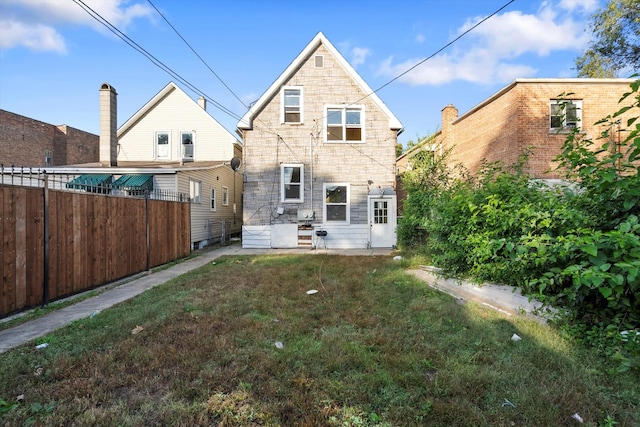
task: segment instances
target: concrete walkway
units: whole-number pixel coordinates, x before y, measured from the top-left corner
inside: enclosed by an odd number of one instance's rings
[[[499,311],[507,315],[523,315],[542,322],[546,322],[544,318],[535,314],[535,310],[543,305],[539,302],[534,300],[529,301],[528,297],[521,295],[518,289],[508,286],[489,284],[476,285],[468,282],[455,279],[445,279],[437,274],[438,269],[428,267],[418,270],[408,270],[408,272],[419,278],[435,289],[448,294],[461,301],[473,301],[488,307]]]
[[[337,254],[347,256],[392,256],[393,251],[389,249],[335,250],[320,249],[316,250],[289,249],[285,250],[263,249],[244,249],[236,243],[225,247],[207,249],[200,251],[196,257],[157,272],[139,275],[134,279],[124,281],[97,295],[11,328],[0,331],[0,353],[29,342],[75,321],[89,316],[135,296],[143,292],[202,266],[223,255],[290,254]],[[483,304],[509,314],[517,314],[523,311],[530,313],[536,305],[529,303],[526,298],[512,292],[512,288],[489,285],[478,287],[468,283],[442,279],[432,272],[424,270],[411,270],[410,272],[438,290],[448,293],[459,299],[478,301]]]

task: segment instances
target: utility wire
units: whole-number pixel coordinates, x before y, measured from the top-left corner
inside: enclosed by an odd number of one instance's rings
[[[97,12],[86,4],[83,0],[72,0],[77,4],[93,18],[100,23],[134,49],[145,56],[155,65],[185,85],[196,93],[206,97],[210,101],[219,109],[230,116],[235,119],[241,119],[238,115],[221,104],[214,100],[184,78],[146,50],[141,46],[123,33],[116,27],[103,17]]]
[[[236,94],[208,64],[197,52],[191,45],[171,23],[152,2],[151,0],[147,0],[148,2],[164,20],[182,40],[198,58],[209,70],[238,101],[246,108],[248,107]]]
[[[376,93],[392,83],[410,72],[428,60],[431,59],[443,51],[463,37],[470,32],[500,12],[516,0],[511,0],[505,4],[501,7],[469,28],[454,39],[432,54],[414,65],[391,80],[375,90],[370,94],[360,100],[364,99],[374,93]]]

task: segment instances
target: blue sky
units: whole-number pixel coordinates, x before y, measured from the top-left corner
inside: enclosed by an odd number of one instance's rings
[[[399,140],[402,144],[440,129],[440,112],[447,104],[454,104],[462,114],[517,78],[575,78],[574,60],[589,41],[587,21],[605,0],[516,0],[447,48],[392,83],[386,84],[414,65],[431,56],[475,24],[507,4],[510,0],[340,0],[311,1],[249,0],[81,0],[208,97],[233,113],[227,114],[209,102],[208,112],[232,133],[248,105],[258,98],[320,30],[324,33],[364,79],[384,101],[406,128]],[[118,91],[118,126],[122,124],[170,81],[174,81],[196,100],[198,95],[147,59],[94,20],[75,0],[0,0],[0,108],[55,125],[64,124],[93,133],[99,134],[99,86],[106,81]],[[206,66],[164,20],[170,22],[205,62]]]

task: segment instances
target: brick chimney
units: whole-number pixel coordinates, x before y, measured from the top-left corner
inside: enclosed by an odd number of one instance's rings
[[[99,155],[99,160],[102,165],[106,167],[113,166],[117,166],[117,94],[115,88],[106,83],[102,83],[100,90],[100,137],[99,142],[100,146]]]
[[[453,121],[458,118],[458,109],[454,105],[450,104],[443,108],[441,112],[442,128],[442,148],[445,150],[453,146],[454,142]]]

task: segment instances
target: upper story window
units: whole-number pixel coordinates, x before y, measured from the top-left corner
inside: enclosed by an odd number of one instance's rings
[[[180,132],[181,140],[181,154],[183,160],[189,160],[194,161],[194,133],[190,131],[184,131]]]
[[[359,106],[341,107],[327,106],[325,115],[326,119],[326,142],[364,142],[364,106]]]
[[[302,88],[298,87],[285,87],[282,91],[282,110],[281,123],[289,123],[298,124],[303,123],[302,98],[303,97]]]
[[[155,133],[156,151],[156,159],[170,159],[170,133],[163,131],[158,131]]]
[[[302,203],[304,200],[303,194],[304,174],[304,166],[301,164],[281,164],[281,202]]]
[[[575,128],[579,128],[582,114],[582,101],[576,100],[551,100],[550,105],[550,131],[567,131]]]
[[[350,220],[350,188],[349,184],[343,183],[325,183],[323,186],[325,196],[323,205],[324,221],[328,223],[349,224]]]

